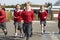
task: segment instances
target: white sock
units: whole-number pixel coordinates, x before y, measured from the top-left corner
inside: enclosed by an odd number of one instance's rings
[[[17,36],[17,33],[15,33],[15,36]]]

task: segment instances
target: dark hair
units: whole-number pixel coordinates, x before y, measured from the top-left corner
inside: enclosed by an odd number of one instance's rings
[[[16,9],[17,5],[21,6],[19,5],[21,4],[18,4],[15,6]]]
[[[40,7],[44,7],[44,5],[40,5]]]
[[[4,10],[5,12],[5,8],[1,8]]]

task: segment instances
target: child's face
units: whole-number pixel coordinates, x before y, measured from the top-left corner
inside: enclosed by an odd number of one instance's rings
[[[29,9],[30,8],[30,4],[27,4],[26,7],[26,9]]]
[[[43,10],[44,10],[44,6],[40,6],[40,9]]]
[[[16,8],[19,9],[20,9],[20,5],[17,5]]]

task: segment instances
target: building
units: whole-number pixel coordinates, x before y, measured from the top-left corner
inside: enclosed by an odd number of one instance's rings
[[[51,10],[49,14],[50,18],[49,16],[49,19],[53,20],[57,19],[60,7],[60,6],[52,6]],[[37,13],[40,8],[39,6],[37,7],[38,6],[33,7],[32,5],[32,8],[36,14],[37,14]],[[11,10],[13,14],[13,12],[14,8],[4,8],[7,10]],[[47,12],[50,10],[49,7],[44,9],[48,11]]]

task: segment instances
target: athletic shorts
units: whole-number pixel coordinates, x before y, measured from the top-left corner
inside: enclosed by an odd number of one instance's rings
[[[22,30],[23,28],[22,27],[22,23],[20,22],[14,22],[15,29],[16,27],[18,30]]]
[[[42,21],[40,19],[40,24],[42,25],[43,23],[45,27],[46,25],[46,20]]]
[[[0,23],[0,27],[2,30],[6,29],[6,22],[2,23]]]

